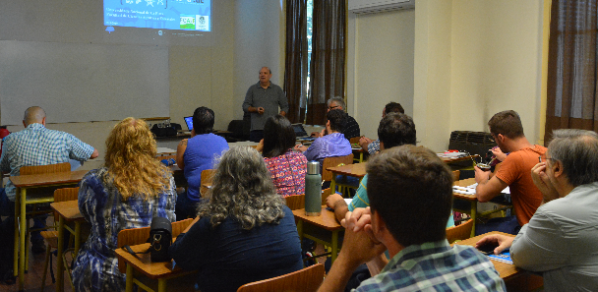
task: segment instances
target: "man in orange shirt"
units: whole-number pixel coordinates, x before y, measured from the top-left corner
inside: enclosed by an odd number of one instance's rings
[[[475,179],[477,183],[476,194],[478,201],[483,202],[489,201],[500,194],[502,190],[509,186],[513,205],[518,224],[508,224],[514,221],[512,217],[495,219],[488,226],[476,225],[476,234],[494,230],[516,235],[521,226],[528,223],[542,201],[542,195],[540,191],[534,184],[531,177],[531,170],[539,161],[540,156],[545,160],[546,147],[531,144],[524,135],[520,117],[515,111],[509,110],[495,114],[488,123],[492,135],[502,152],[509,154],[492,177],[490,172],[483,171],[475,166]]]

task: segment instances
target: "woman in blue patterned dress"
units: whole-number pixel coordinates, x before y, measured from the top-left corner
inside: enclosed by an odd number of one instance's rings
[[[115,125],[106,142],[105,167],[87,172],[80,185],[78,203],[81,213],[91,224],[91,234],[79,252],[74,264],[73,273],[73,282],[76,291],[125,291],[125,275],[119,272],[117,258],[115,252],[118,233],[124,229],[144,227],[150,226],[153,217],[165,217],[174,222],[175,218],[174,210],[176,199],[176,194],[174,180],[170,171],[156,159],[156,143],[145,121],[132,118],[127,118]]]

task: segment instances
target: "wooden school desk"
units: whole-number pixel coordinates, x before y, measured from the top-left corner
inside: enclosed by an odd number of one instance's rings
[[[475,236],[476,219],[477,213],[477,203],[478,201],[476,195],[470,195],[460,194],[453,191],[453,198],[456,199],[466,201],[470,203],[470,210],[456,210],[459,212],[471,214],[470,215],[473,220],[473,225],[471,233],[471,237]],[[466,179],[457,181],[452,185],[457,186],[466,187],[470,185],[475,184],[475,178]],[[455,211],[454,207],[452,211]]]
[[[74,235],[75,239],[75,249],[73,259],[77,256],[81,243],[81,223],[86,221],[80,212],[78,205],[78,200],[72,200],[61,202],[53,203],[50,205],[53,210],[55,210],[59,217],[58,236],[57,265],[58,269],[56,287],[56,291],[64,291],[64,275],[65,266],[63,262],[64,232],[66,229]],[[74,222],[76,228],[73,230],[64,223]]]
[[[439,157],[441,160],[447,164],[449,164],[463,161],[468,160],[479,158],[479,155],[477,154],[473,154],[475,155],[461,157],[457,158],[449,158]]]
[[[345,229],[337,222],[334,212],[327,210],[325,205],[323,205],[320,216],[307,216],[304,208],[295,210],[292,211],[297,222],[297,230],[300,237],[300,243],[304,237],[308,238],[322,244],[331,246],[332,250],[331,263],[335,262],[339,249],[339,235],[340,231]]]
[[[521,270],[514,265],[501,262],[495,261],[491,259],[491,261],[502,279],[505,280],[512,278],[520,274]],[[508,234],[496,231],[491,232],[474,237],[461,241],[455,243],[452,245],[464,245],[471,246],[475,247],[475,244],[482,238],[488,235],[499,234],[508,236],[515,237],[515,235]]]
[[[355,164],[349,164],[341,166],[332,167],[326,168],[333,173],[330,185],[330,190],[335,190],[336,183],[336,175],[343,175],[348,176],[355,177],[359,178],[359,184],[362,180],[366,173],[366,168],[365,170],[366,163],[359,163]]]
[[[16,188],[15,209],[14,263],[13,263],[15,275],[19,277],[19,290],[23,290],[25,266],[26,264],[25,257],[26,235],[27,229],[26,208],[27,204],[49,203],[53,202],[53,196],[27,196],[27,190],[35,188],[53,187],[60,186],[74,185],[79,183],[88,170],[78,170],[78,171],[41,174],[34,175],[12,176],[9,178]]]
[[[119,261],[124,261],[126,264],[126,292],[132,292],[134,282],[145,290],[156,291],[150,288],[147,279],[138,276],[142,275],[150,279],[157,280],[158,283],[157,292],[164,292],[168,290],[167,283],[168,280],[178,278],[176,281],[171,281],[172,287],[171,291],[194,291],[194,284],[197,279],[196,275],[197,271],[184,271],[179,267],[172,268],[172,261],[164,262],[152,262],[150,253],[142,254],[132,255],[122,248],[117,248],[115,251]],[[130,246],[134,252],[143,252],[149,249],[150,243],[145,243],[140,245]]]

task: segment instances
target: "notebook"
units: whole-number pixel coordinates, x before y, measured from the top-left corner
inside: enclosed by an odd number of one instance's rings
[[[187,117],[184,117],[185,122],[189,131],[191,131],[193,128],[193,117],[191,116]]]

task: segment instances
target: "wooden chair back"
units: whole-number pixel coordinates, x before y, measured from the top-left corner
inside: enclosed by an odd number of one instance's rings
[[[60,202],[73,200],[77,200],[78,198],[79,187],[74,187],[76,188],[64,188],[58,189],[54,191],[54,202]],[[58,220],[58,216],[57,212],[54,211],[54,216],[55,220]]]
[[[305,195],[303,194],[301,195],[294,195],[285,197],[286,205],[292,210],[302,209],[305,208]],[[323,190],[322,195],[322,205],[326,205],[326,201],[327,197],[331,194],[330,188],[328,188]]]
[[[467,239],[471,237],[471,232],[473,225],[473,219],[470,219],[465,222],[464,222],[457,226],[451,227],[446,229],[446,233],[447,239],[451,244],[459,240],[463,240]]]
[[[352,137],[354,138],[350,138],[349,140],[351,144],[359,144],[360,138],[362,137]]]
[[[20,175],[29,175],[42,174],[60,172],[68,172],[71,170],[71,166],[69,162],[65,162],[65,163],[54,164],[48,165],[28,166],[24,166],[20,168]]]
[[[323,281],[324,275],[324,267],[322,263],[310,266],[298,271],[293,272],[288,274],[260,281],[249,283],[242,286],[236,291],[239,292],[284,291],[309,292],[316,291]]]
[[[352,164],[353,162],[353,154],[348,154],[350,155],[335,157],[331,157],[325,158],[323,161],[322,172],[322,179],[325,181],[331,181],[333,173],[327,170],[326,169],[326,168],[339,166],[339,165],[343,164],[347,165],[348,164]]]
[[[456,170],[452,171],[454,182],[458,181],[460,177],[460,170]]]
[[[216,169],[206,169],[201,172],[201,184],[208,183],[212,183],[214,175],[216,171]],[[200,186],[200,193],[203,198],[209,197],[209,190],[211,190],[205,187],[201,186]]]
[[[149,237],[150,233],[150,227],[144,227],[140,228],[125,229],[120,231],[118,235],[117,244],[117,248],[121,248],[126,245],[132,246],[141,244],[146,243]],[[172,235],[174,239],[177,236],[186,228],[190,225],[193,220],[191,217],[187,219],[183,220],[172,223]],[[126,273],[126,263],[123,261],[119,261],[118,266],[120,273]]]

